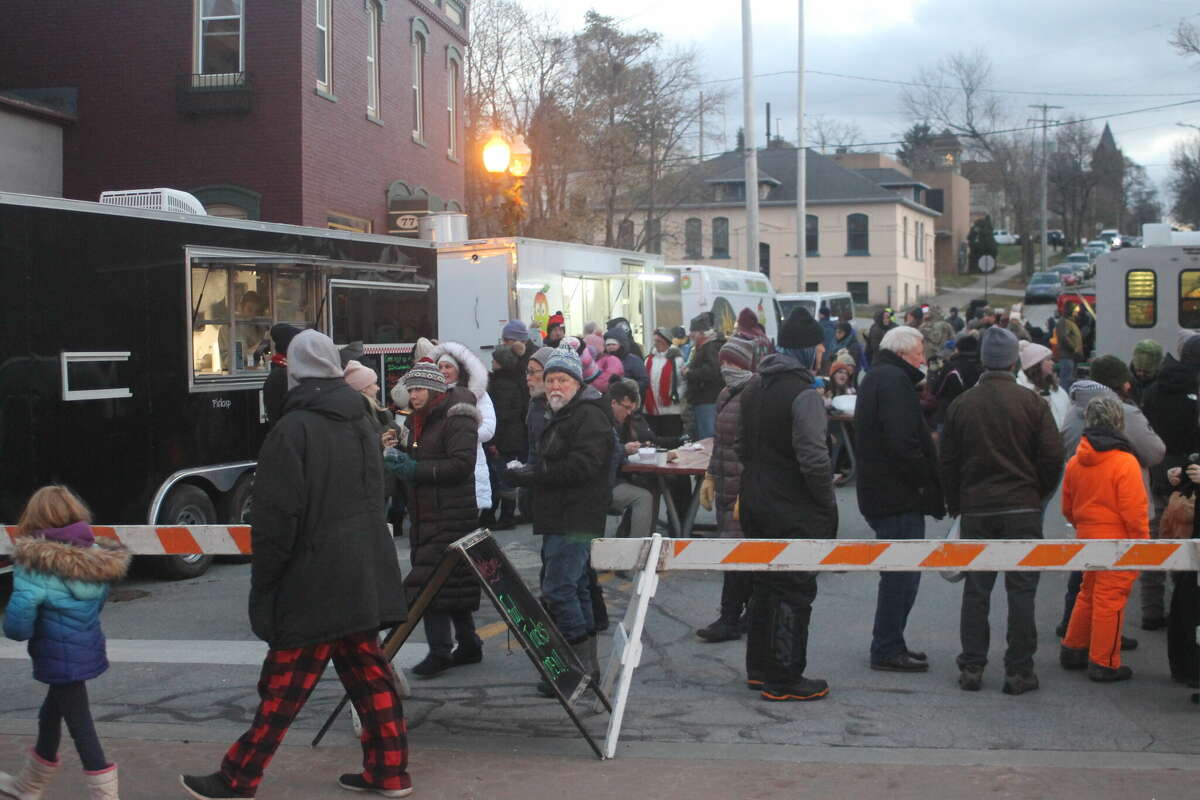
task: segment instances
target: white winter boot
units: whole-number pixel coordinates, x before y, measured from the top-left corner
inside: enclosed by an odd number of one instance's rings
[[[48,762],[43,759],[31,748],[26,762],[20,774],[16,777],[0,771],[0,797],[21,800],[39,800],[61,762]]]
[[[119,800],[118,793],[118,769],[115,763],[103,770],[94,772],[84,771],[89,793],[89,800]]]

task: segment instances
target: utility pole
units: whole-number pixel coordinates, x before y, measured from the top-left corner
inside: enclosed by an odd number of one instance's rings
[[[741,0],[742,35],[744,142],[744,172],[746,215],[746,242],[747,270],[761,271],[759,259],[759,211],[757,155],[756,138],[754,129],[753,52],[751,20],[751,0]]]
[[[1038,105],[1034,104],[1028,107],[1042,110],[1042,164],[1041,187],[1041,221],[1040,268],[1043,272],[1047,270],[1048,246],[1047,226],[1048,212],[1047,208],[1048,200],[1048,166],[1047,143],[1048,110],[1059,109],[1063,107],[1043,104]]]
[[[805,289],[804,276],[806,264],[807,236],[806,189],[806,140],[804,120],[805,114],[805,59],[804,0],[798,0],[798,97],[797,116],[798,120],[797,143],[797,202],[796,291],[802,293]]]

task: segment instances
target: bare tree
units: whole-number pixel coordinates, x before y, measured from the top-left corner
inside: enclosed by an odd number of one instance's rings
[[[1050,157],[1048,179],[1051,190],[1051,210],[1062,218],[1064,234],[1069,242],[1076,244],[1085,234],[1091,223],[1093,196],[1098,177],[1091,164],[1097,137],[1094,126],[1076,119],[1068,119],[1067,123],[1058,128],[1055,133],[1055,151]]]
[[[855,122],[832,118],[819,114],[807,116],[805,130],[809,146],[823,153],[834,152],[841,150],[848,151],[864,140],[864,132]]]
[[[1182,55],[1200,56],[1200,31],[1188,20],[1184,19],[1179,22],[1173,36],[1169,43]]]

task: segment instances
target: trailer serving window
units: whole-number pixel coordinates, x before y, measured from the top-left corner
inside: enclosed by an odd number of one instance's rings
[[[415,284],[381,283],[351,280],[330,280],[330,336],[337,345],[361,342],[368,344],[401,343],[413,342],[433,329],[426,286]]]
[[[1157,321],[1157,290],[1156,273],[1151,270],[1129,270],[1126,275],[1126,324],[1132,328],[1153,328]]]
[[[1179,327],[1191,329],[1200,328],[1200,270],[1182,270],[1179,276]]]
[[[308,266],[289,263],[257,262],[252,259],[234,261],[223,257],[190,259],[191,358],[194,383],[262,378],[269,372],[271,354],[270,327],[281,322],[308,328],[312,323],[312,270]]]

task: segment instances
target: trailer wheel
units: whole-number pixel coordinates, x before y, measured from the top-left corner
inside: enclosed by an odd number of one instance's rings
[[[222,516],[230,525],[250,525],[249,515],[251,499],[254,481],[254,472],[250,471],[240,477],[233,487],[223,498],[222,507],[223,511]],[[222,562],[238,564],[250,563],[252,556],[248,555],[222,557]]]
[[[171,491],[163,505],[158,521],[163,524],[186,525],[211,525],[218,524],[217,514],[212,502],[203,490],[195,486],[186,484],[178,486]],[[156,558],[154,566],[160,576],[172,580],[180,580],[198,577],[206,572],[212,561],[212,556],[194,554],[190,555],[161,557]]]

